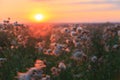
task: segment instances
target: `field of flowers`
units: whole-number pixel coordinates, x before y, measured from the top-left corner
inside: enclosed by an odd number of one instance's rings
[[[83,25],[77,24],[55,25],[51,25],[52,28],[45,37],[40,35],[37,38],[33,36],[34,33],[30,30],[29,26],[27,26],[23,24],[19,24],[18,22],[12,23],[10,23],[10,19],[6,20],[0,24],[0,80],[18,80],[18,76],[18,72],[23,72],[23,73],[27,72],[30,68],[34,66],[35,59],[39,59],[43,60],[46,65],[46,68],[42,70],[44,71],[42,77],[49,75],[50,79],[46,78],[37,79],[37,80],[120,80],[120,30],[120,26],[115,24],[106,23],[96,24],[91,24]],[[32,79],[32,80],[36,80],[36,79]]]

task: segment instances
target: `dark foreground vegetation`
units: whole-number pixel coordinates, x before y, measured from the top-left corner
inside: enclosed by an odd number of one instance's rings
[[[18,22],[12,23],[8,20],[0,24],[0,80],[19,80],[15,77],[17,76],[17,72],[26,72],[28,67],[28,69],[33,66],[34,62],[36,59],[40,59],[44,61],[45,62],[47,67],[44,70],[44,75],[46,74],[50,76],[50,80],[120,80],[120,30],[120,26],[115,24],[106,23],[102,24],[86,24],[88,25],[74,24],[58,25],[52,26],[51,32],[50,32],[45,36],[43,36],[39,35],[39,37],[33,36],[28,26],[21,24],[16,23]],[[61,66],[60,65],[59,67],[60,63],[64,63]],[[56,70],[54,71],[51,69],[55,68]]]

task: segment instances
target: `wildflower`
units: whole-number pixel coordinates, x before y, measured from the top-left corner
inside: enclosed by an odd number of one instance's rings
[[[52,67],[51,69],[52,75],[57,76],[60,74],[60,69],[56,68],[57,67]]]
[[[42,78],[43,70],[42,69],[46,67],[46,66],[42,60],[39,60],[37,59],[34,65],[35,66],[31,68],[25,73],[18,72],[18,78],[21,80],[30,80],[33,79],[31,80],[41,79]]]
[[[68,28],[63,28],[65,29],[62,29],[61,33],[69,33],[70,32]]]
[[[105,51],[109,52],[109,50],[110,46],[108,45],[103,46],[105,47]]]
[[[66,64],[65,66],[64,61],[61,61],[58,66],[59,69],[64,70],[66,69]]]
[[[84,56],[87,56],[81,51],[77,51],[73,53],[72,58],[76,60],[83,60]]]
[[[120,46],[116,44],[114,45],[113,46],[113,47],[111,48],[116,49]]]
[[[12,44],[10,48],[13,49],[16,47],[13,45]]]
[[[64,48],[60,45],[58,45],[54,48],[53,53],[53,54],[58,55],[60,55],[62,53],[63,49]]]
[[[76,47],[80,47],[81,46],[80,42],[74,42],[74,46]]]
[[[50,76],[48,75],[44,76],[43,76],[41,80],[50,80]]]
[[[70,52],[71,50],[68,48],[65,49],[66,52]]]
[[[14,26],[25,26],[23,24],[19,24],[16,20],[16,22],[14,22]]]
[[[73,77],[78,78],[82,77],[82,74],[80,73],[78,74],[74,74]]]
[[[72,27],[72,30],[75,31],[76,31],[77,27]]]
[[[49,55],[52,54],[52,51],[53,50],[50,49],[46,50],[46,53],[44,53]]]
[[[68,45],[70,42],[70,40],[66,39],[65,43],[66,42]]]
[[[0,58],[0,61],[6,61],[8,59],[4,58]]]
[[[92,56],[91,59],[92,62],[96,62],[97,61],[97,57],[96,56]]]
[[[88,70],[91,70],[91,66],[92,67],[89,63],[88,68]]]
[[[0,58],[0,67],[2,67],[2,65],[4,62],[5,61],[8,59],[4,58]]]
[[[51,49],[54,49],[57,45],[57,43],[51,43],[50,46]]]
[[[77,36],[77,33],[74,31],[71,31],[71,35],[70,33],[71,37],[73,37]]]
[[[118,32],[118,36],[120,37],[120,29]]]
[[[56,37],[57,39],[56,35],[51,35],[50,40],[52,42],[56,42],[57,41]]]
[[[82,32],[83,28],[81,27],[77,27],[77,32],[80,33]]]
[[[4,24],[8,24],[9,22],[9,20],[4,20],[3,22]]]

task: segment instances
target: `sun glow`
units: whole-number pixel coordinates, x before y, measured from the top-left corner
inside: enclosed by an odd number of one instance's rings
[[[36,21],[42,21],[44,18],[45,17],[41,14],[36,14],[34,17]]]
[[[27,18],[28,18],[30,22],[36,23],[40,23],[49,22],[51,16],[50,13],[40,9],[32,9],[27,16]],[[40,12],[40,10],[41,10],[41,11]]]

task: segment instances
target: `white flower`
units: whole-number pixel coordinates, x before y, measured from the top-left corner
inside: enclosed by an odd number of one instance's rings
[[[66,69],[66,65],[62,62],[60,62],[58,66],[58,68],[66,70],[64,69]]]
[[[75,47],[80,47],[80,42],[79,41],[77,42],[73,42]]]
[[[40,80],[47,80],[46,77],[44,77]]]
[[[56,68],[57,67],[52,67],[51,69],[52,75],[58,76],[60,72],[60,69]]]
[[[51,52],[55,55],[59,55],[60,53],[60,51],[56,49],[55,49]]]
[[[82,74],[80,73],[78,74],[74,74],[73,77],[78,78],[82,77]]]
[[[109,52],[109,47],[111,46],[108,45],[103,46],[105,47],[105,51]]]
[[[73,39],[73,42],[74,44],[79,42],[79,39]]]
[[[84,29],[81,27],[77,27],[77,31],[78,33],[82,31]]]
[[[12,40],[11,43],[11,44],[16,45],[17,44],[16,40]]]
[[[92,56],[91,59],[92,62],[96,62],[97,61],[97,57],[96,56]]]
[[[120,46],[116,44],[115,45],[114,44],[112,48],[116,49],[117,48]]]
[[[43,76],[41,80],[50,80],[50,76],[48,75],[47,74],[44,78]]]
[[[61,31],[61,33],[69,33],[71,31],[67,28],[63,28]]]
[[[42,52],[43,51],[43,47],[41,46],[42,47],[38,47],[38,52]]]
[[[120,37],[120,29],[118,32],[118,36]]]
[[[8,59],[4,58],[0,58],[0,61],[6,61]]]
[[[78,51],[79,52],[76,52],[72,55],[75,57],[82,57],[83,53]]]
[[[25,26],[22,24],[18,24],[17,20],[15,23],[14,21],[14,26]]]
[[[52,52],[51,48],[50,50],[49,48],[46,52],[46,54],[51,54]]]
[[[87,56],[81,51],[78,51],[74,52],[72,56],[74,58],[72,59],[78,60],[82,60],[84,56]]]
[[[75,31],[71,31],[70,35],[73,37],[77,36],[77,33]]]

